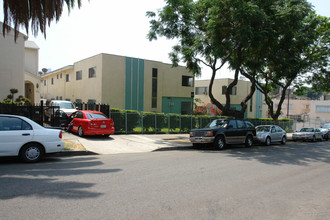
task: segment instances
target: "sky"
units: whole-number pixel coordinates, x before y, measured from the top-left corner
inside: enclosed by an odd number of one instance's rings
[[[57,23],[53,21],[46,31],[46,40],[40,32],[36,38],[29,32],[29,40],[33,41],[39,46],[39,70],[46,68],[54,70],[73,64],[78,61],[98,54],[103,53],[125,56],[158,61],[166,63],[171,63],[168,54],[175,43],[175,41],[162,38],[150,42],[146,37],[150,27],[149,20],[146,16],[146,11],[152,11],[156,12],[165,5],[164,0],[86,0],[82,0],[82,5],[79,10],[77,6],[69,13],[65,8],[60,19]],[[315,7],[317,14],[330,17],[330,0],[309,0]],[[234,74],[225,69],[217,78],[232,78]],[[202,68],[202,75],[199,79],[210,79],[210,73],[206,68]],[[1,9],[0,14],[0,21],[3,21],[3,12]],[[4,1],[0,0],[2,6]]]

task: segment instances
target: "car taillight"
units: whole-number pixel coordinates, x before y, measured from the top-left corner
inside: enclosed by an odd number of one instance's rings
[[[59,136],[60,139],[62,139],[62,131],[60,131]]]

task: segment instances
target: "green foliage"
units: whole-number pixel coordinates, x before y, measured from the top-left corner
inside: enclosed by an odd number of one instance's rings
[[[20,0],[19,2],[11,0],[3,0],[4,21],[3,30],[3,36],[10,31],[10,25],[13,24],[15,31],[15,40],[17,39],[18,33],[20,27],[25,27],[26,32],[29,33],[29,26],[31,24],[32,34],[37,35],[38,31],[40,30],[46,38],[46,27],[50,25],[53,20],[58,21],[62,14],[64,3],[66,3],[69,12],[75,5],[76,0],[54,0],[50,1],[38,0],[30,1],[32,0]],[[78,7],[82,6],[81,5],[81,0],[77,0]]]

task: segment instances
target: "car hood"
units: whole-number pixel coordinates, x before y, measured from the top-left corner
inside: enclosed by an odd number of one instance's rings
[[[72,114],[74,112],[78,110],[74,109],[68,109],[62,108],[59,110],[61,110],[67,114],[68,115]]]

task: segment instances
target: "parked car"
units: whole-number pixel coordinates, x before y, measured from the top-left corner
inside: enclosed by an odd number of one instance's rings
[[[314,142],[317,140],[322,140],[323,138],[322,133],[319,128],[305,127],[294,133],[293,133],[292,137],[293,141],[302,140],[310,140]]]
[[[327,124],[323,124],[322,128],[326,128],[326,129],[330,130],[330,123],[325,123]]]
[[[40,160],[46,154],[51,153],[55,153],[60,151],[64,148],[65,144],[61,141],[62,135],[62,131],[58,129],[46,128],[27,118],[22,116],[12,115],[0,114],[0,156],[18,156],[26,162],[36,162]]]
[[[115,129],[113,120],[104,115],[102,112],[96,111],[79,110],[70,115],[70,119],[71,121],[69,126],[72,126],[67,129],[79,135],[79,136],[90,135],[101,135],[108,136],[112,134],[114,134]]]
[[[330,130],[326,128],[320,128],[320,130],[322,133],[323,140],[324,140],[328,141],[330,134]]]
[[[190,139],[191,143],[195,146],[203,144],[213,143],[215,147],[221,150],[225,148],[227,144],[244,144],[248,147],[252,147],[254,139],[256,135],[256,131],[254,126],[251,122],[243,120],[233,119],[216,119],[209,123],[205,128],[201,129],[194,129],[190,131]]]
[[[268,146],[272,143],[275,142],[281,142],[281,144],[286,144],[287,137],[286,133],[283,129],[276,125],[260,125],[256,127],[256,131],[257,141],[264,144]]]
[[[45,114],[45,120],[47,121],[55,116],[59,117],[65,121],[66,117],[72,114],[73,112],[77,111],[77,107],[76,109],[71,101],[55,100],[51,100],[47,108],[46,106],[45,111],[44,116]],[[62,120],[61,123],[62,125]],[[59,108],[56,108],[57,107]],[[66,113],[66,116],[65,115]]]

